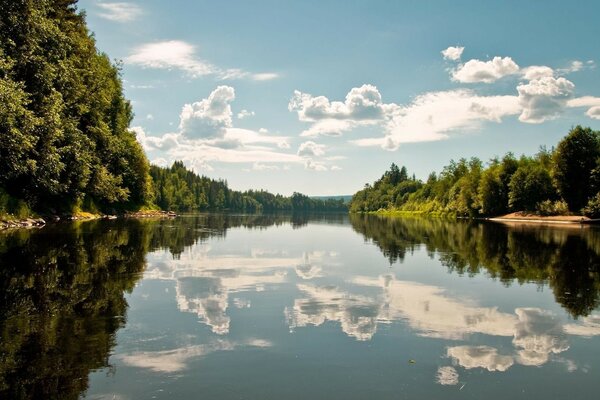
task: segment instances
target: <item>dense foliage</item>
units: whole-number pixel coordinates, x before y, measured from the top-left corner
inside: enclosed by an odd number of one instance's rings
[[[500,159],[495,157],[486,166],[477,158],[452,161],[438,174],[432,173],[425,182],[408,177],[405,167],[399,168],[394,164],[381,178],[354,195],[349,208],[354,212],[364,212],[384,210],[416,211],[430,213],[451,214],[470,217],[496,215],[519,211],[537,212],[545,215],[570,213],[584,213],[592,217],[600,217],[599,197],[600,185],[600,132],[577,126],[551,150],[541,149],[534,157],[522,156],[517,159],[511,152]]]
[[[34,209],[60,209],[67,211],[79,208],[129,208],[151,202],[153,194],[146,157],[134,134],[128,129],[132,116],[131,104],[124,98],[118,65],[112,64],[107,55],[98,52],[93,38],[86,26],[84,15],[76,11],[76,0],[0,0],[0,186],[9,196],[23,200]]]
[[[347,207],[342,199],[314,199],[295,192],[291,197],[287,197],[261,190],[251,190],[242,192],[229,189],[226,181],[220,180],[214,180],[204,176],[200,176],[184,167],[183,162],[176,162],[169,168],[163,168],[156,166],[152,166],[150,171],[154,184],[156,204],[164,210],[191,211],[214,210],[230,210],[251,212],[296,211],[346,211]]]

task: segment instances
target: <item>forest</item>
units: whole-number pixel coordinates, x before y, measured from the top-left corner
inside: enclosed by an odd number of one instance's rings
[[[178,161],[169,168],[152,167],[129,125],[133,117],[132,105],[124,96],[119,62],[112,62],[107,55],[97,50],[93,34],[88,30],[84,14],[77,10],[76,0],[0,0],[0,153],[0,215],[4,218],[24,218],[34,215],[73,215],[82,211],[94,213],[116,213],[157,208],[181,211],[207,210],[268,211],[291,210],[348,210],[343,201],[312,199],[298,193],[286,197],[262,191],[239,192],[229,189],[225,181],[198,176]]]
[[[262,190],[250,190],[242,192],[229,189],[226,180],[214,180],[204,176],[200,176],[186,168],[181,161],[177,161],[169,169],[151,165],[150,172],[155,192],[154,198],[157,205],[164,210],[187,211],[220,210],[229,210],[251,212],[300,211],[347,211],[347,206],[343,199],[316,199],[296,192],[290,197],[275,194]]]
[[[543,147],[533,156],[516,157],[511,152],[500,158],[494,158],[485,165],[479,158],[452,160],[439,174],[431,173],[425,182],[409,176],[407,169],[393,164],[374,184],[368,184],[354,195],[350,204],[350,212],[414,212],[465,217],[496,216],[514,212],[527,212],[542,215],[584,215],[594,218],[600,217],[600,132],[577,125],[554,147],[549,150]]]

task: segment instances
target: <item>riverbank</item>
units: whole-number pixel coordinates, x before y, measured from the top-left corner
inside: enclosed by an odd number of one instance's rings
[[[592,224],[596,224],[600,223],[600,219],[591,219],[585,216],[579,216],[575,215],[567,216],[562,215],[552,216],[543,216],[521,212],[516,212],[497,217],[487,218],[487,220],[503,223],[509,223],[513,224],[517,223],[536,224],[550,224],[571,225]]]
[[[128,212],[116,215],[97,214],[86,212],[80,212],[70,215],[65,215],[61,216],[55,215],[45,216],[44,218],[36,217],[15,219],[6,217],[0,217],[0,230],[24,228],[39,228],[44,226],[48,223],[56,223],[62,221],[81,221],[101,219],[105,219],[109,220],[121,218],[173,218],[178,216],[174,211],[150,210],[143,210],[145,211]]]
[[[536,214],[524,212],[515,212],[504,215],[492,217],[462,217],[450,212],[433,212],[415,211],[393,210],[377,210],[379,211],[368,212],[364,214],[398,217],[416,217],[421,216],[425,217],[444,218],[470,220],[482,220],[502,223],[514,225],[519,224],[545,224],[568,225],[585,225],[600,224],[600,219],[592,219],[588,217],[579,215],[571,215],[567,216],[563,215],[543,216]]]

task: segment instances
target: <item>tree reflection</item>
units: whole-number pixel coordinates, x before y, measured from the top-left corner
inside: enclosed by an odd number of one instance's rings
[[[109,366],[109,356],[115,344],[116,331],[125,325],[127,305],[125,294],[131,292],[145,267],[145,255],[150,251],[167,249],[175,259],[188,247],[214,236],[225,236],[228,229],[234,227],[261,229],[275,225],[290,224],[296,229],[312,221],[344,222],[347,216],[331,214],[313,215],[249,215],[201,214],[181,217],[175,220],[133,220],[99,221],[48,226],[40,230],[21,230],[10,232],[0,232],[0,398],[15,399],[27,398],[56,399],[76,399],[88,388],[88,375],[91,371]]]
[[[452,272],[471,275],[485,273],[505,284],[535,282],[541,286],[550,285],[557,301],[574,317],[589,315],[600,303],[600,230],[593,227],[555,227],[526,225],[506,226],[494,223],[475,222],[422,218],[392,218],[369,215],[352,214],[350,218],[353,228],[377,245],[390,263],[403,262],[407,253],[411,253],[419,246],[424,246],[432,258],[436,254],[442,264]]]

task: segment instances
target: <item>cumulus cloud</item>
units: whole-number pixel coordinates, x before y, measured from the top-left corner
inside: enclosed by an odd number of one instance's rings
[[[181,160],[189,167],[196,171],[209,171],[213,169],[210,163],[214,162],[235,163],[251,163],[254,170],[274,170],[272,163],[305,163],[305,159],[296,154],[285,152],[290,146],[288,137],[268,134],[266,130],[256,131],[234,127],[231,104],[235,99],[235,90],[229,86],[219,86],[209,94],[207,98],[183,106],[180,116],[179,129],[175,132],[167,133],[161,136],[150,136],[140,126],[132,128],[143,147],[153,157],[170,161]]]
[[[232,112],[230,104],[235,98],[235,92],[233,88],[229,86],[218,86],[207,98],[195,103],[184,105],[180,117],[180,123],[179,128],[182,133],[191,137],[202,137],[207,138],[224,136],[226,129],[232,126]]]
[[[355,121],[360,120],[378,120],[383,114],[383,105],[380,93],[376,87],[372,85],[366,84],[357,88],[352,88],[346,97],[344,102],[336,101],[330,102],[328,98],[324,96],[313,97],[313,96],[296,90],[288,106],[289,111],[296,111],[300,120],[313,122],[315,121],[328,119],[351,120]]]
[[[309,129],[303,132],[301,136],[313,136],[322,135],[339,136],[344,132],[355,127],[375,124],[385,116],[390,106],[383,103],[381,96],[376,86],[366,84],[351,89],[346,96],[344,101],[331,101],[325,96],[314,96],[296,90],[288,105],[290,111],[296,112],[300,121],[314,123]]]
[[[545,66],[529,66],[521,70],[523,78],[527,80],[533,80],[542,78],[546,77],[550,77],[554,76],[554,71],[552,68]]]
[[[142,13],[142,9],[138,6],[134,4],[125,2],[118,2],[106,3],[98,3],[97,7],[102,11],[98,13],[99,17],[113,21],[122,23],[126,22],[130,22],[138,18]]]
[[[325,145],[318,144],[312,141],[306,141],[300,145],[297,154],[300,156],[321,156],[325,154]]]
[[[452,79],[458,82],[465,83],[491,83],[506,76],[517,74],[519,71],[519,66],[513,61],[511,57],[496,57],[489,61],[483,61],[476,59],[470,60],[463,64],[459,65],[456,69],[452,71]]]
[[[447,60],[456,61],[460,60],[461,57],[464,50],[464,47],[459,47],[451,46],[441,52],[443,56],[443,58]]]
[[[545,76],[517,86],[519,104],[523,108],[518,120],[528,123],[541,123],[558,117],[567,104],[568,100],[572,98],[575,87],[573,83],[563,77],[557,78],[549,76]]]
[[[412,103],[406,106],[396,108],[389,118],[385,125],[386,135],[382,138],[370,138],[354,140],[353,143],[360,146],[379,146],[389,150],[395,150],[403,143],[430,141],[445,139],[451,132],[458,131],[471,130],[480,127],[483,122],[501,122],[503,118],[512,115],[518,115],[521,111],[516,96],[479,96],[474,91],[466,89],[426,93],[415,98]]]
[[[199,77],[209,75],[214,75],[221,79],[238,79],[247,78],[259,81],[274,79],[279,76],[275,73],[251,73],[238,69],[222,69],[202,59],[197,56],[195,46],[183,41],[175,40],[171,40],[144,44],[136,48],[132,54],[125,59],[125,62],[131,64],[147,68],[162,69],[177,69],[183,71],[192,77]]]
[[[253,111],[249,111],[245,109],[243,109],[237,114],[237,118],[240,119],[244,119],[249,117],[253,117],[255,114],[255,112]]]

